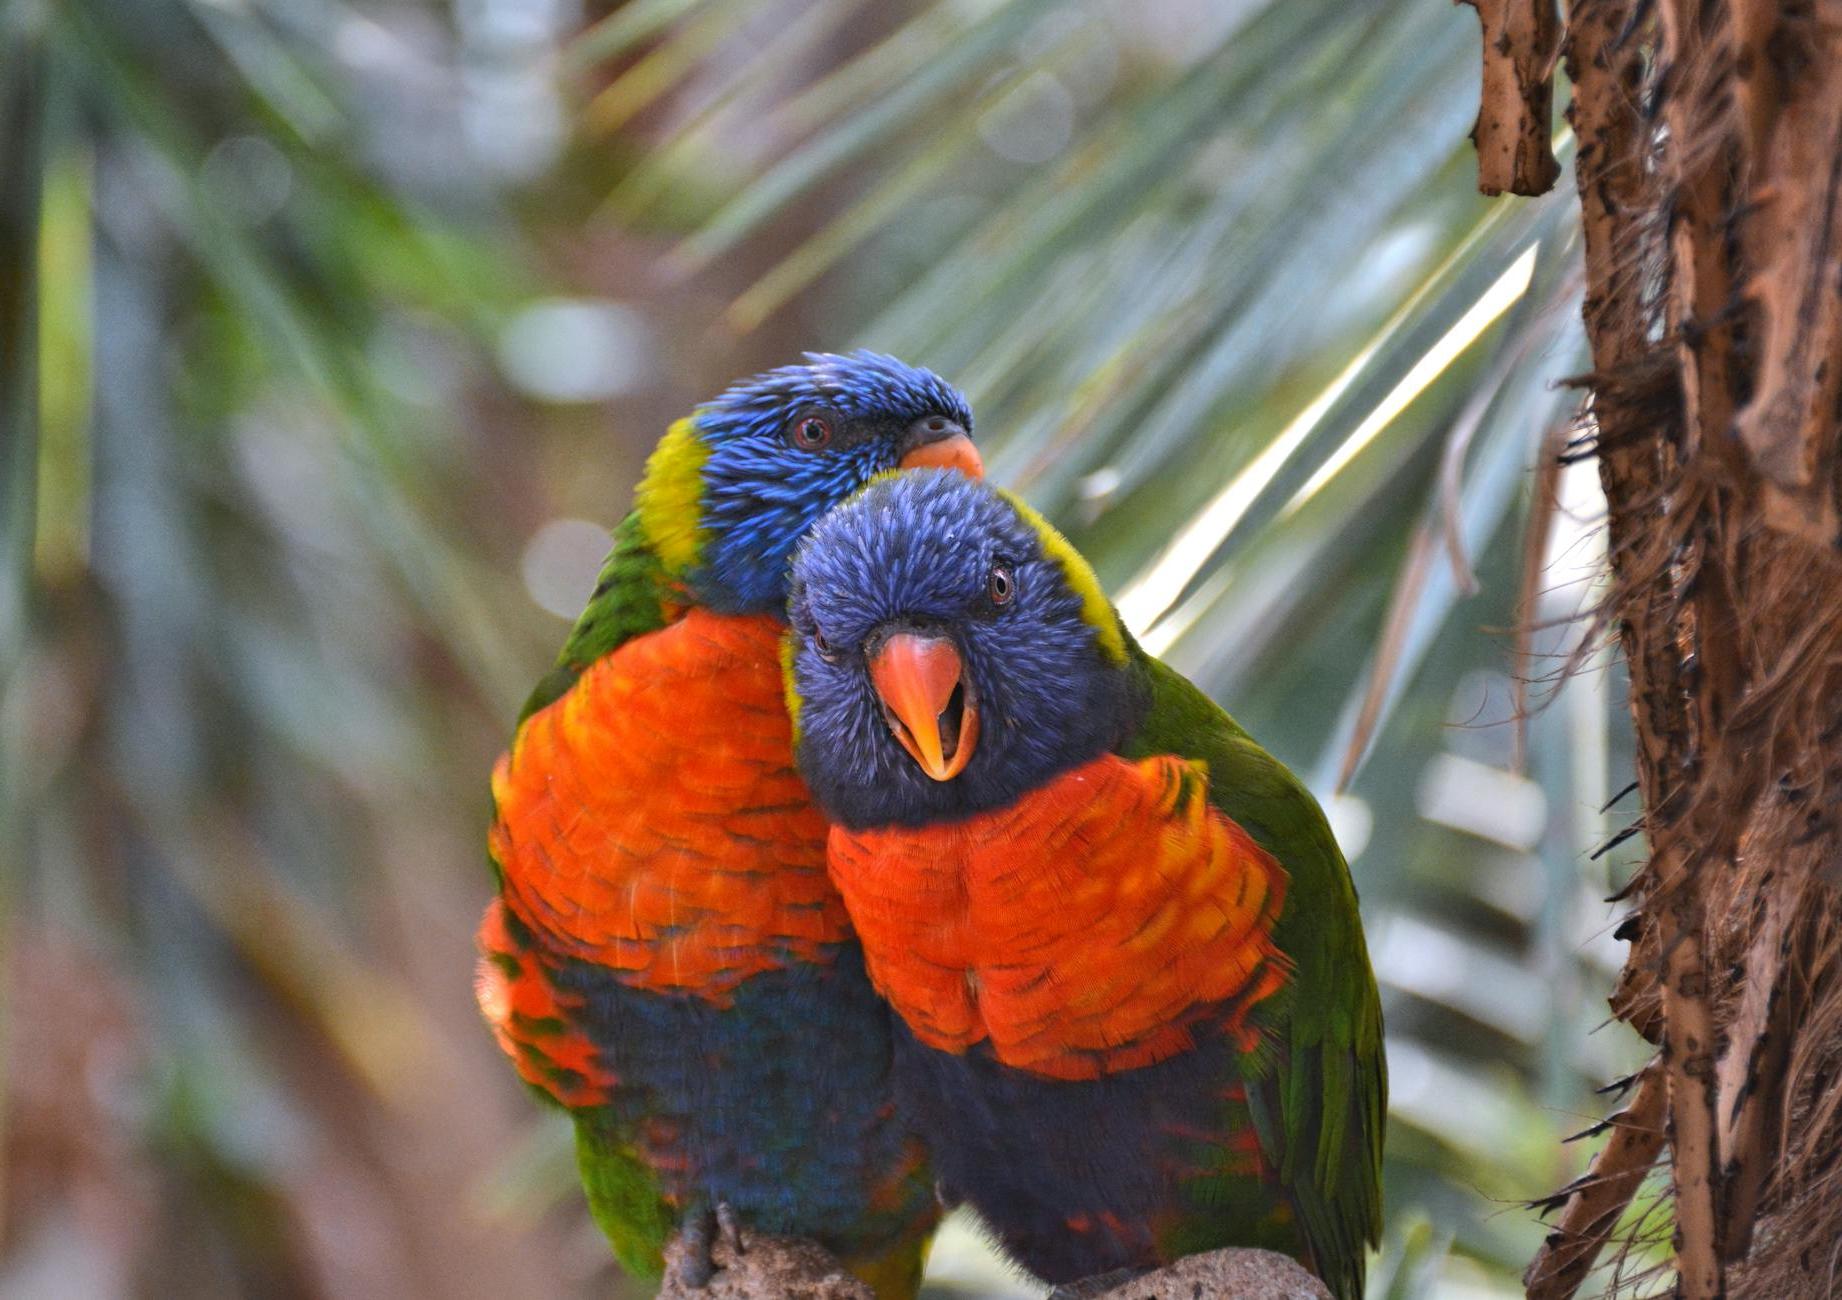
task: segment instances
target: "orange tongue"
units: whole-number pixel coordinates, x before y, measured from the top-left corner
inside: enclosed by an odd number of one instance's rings
[[[945,756],[939,722],[962,679],[962,661],[953,643],[945,638],[903,632],[891,636],[868,663],[872,684],[883,701],[893,734],[929,776],[938,781],[950,780],[964,769],[977,742],[977,711],[962,691],[961,723],[953,755]]]
[[[956,469],[974,480],[984,478],[984,468],[981,456],[969,437],[964,434],[956,434],[950,437],[923,444],[906,453],[899,462],[900,467],[906,469],[931,467]]]

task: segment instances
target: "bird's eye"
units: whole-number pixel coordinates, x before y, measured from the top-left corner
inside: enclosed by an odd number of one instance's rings
[[[1001,607],[1009,603],[1013,598],[1015,591],[1015,581],[1011,566],[1003,562],[998,562],[992,566],[988,574],[987,585],[987,595],[992,605]]]
[[[789,428],[788,438],[793,446],[802,450],[813,451],[821,449],[831,442],[833,434],[831,421],[822,415],[808,414],[797,418]]]
[[[836,649],[833,645],[823,634],[815,628],[812,635],[812,642],[819,655],[827,662],[836,663],[839,657]]]

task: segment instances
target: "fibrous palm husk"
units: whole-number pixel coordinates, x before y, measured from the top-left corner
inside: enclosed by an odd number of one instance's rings
[[[1660,1107],[1662,1141],[1612,1140],[1587,1178],[1560,1199],[1561,1224],[1527,1276],[1531,1296],[1571,1295],[1620,1221],[1613,1189],[1634,1191],[1658,1146],[1667,1154],[1674,1197],[1676,1286],[1680,1295],[1824,1296],[1842,1291],[1841,1103],[1831,1094],[1842,1046],[1842,906],[1836,893],[1842,854],[1842,532],[1842,0],[1745,0],[1726,6],[1690,0],[1587,0],[1572,7],[1566,44],[1586,253],[1591,409],[1605,493],[1613,587],[1605,610],[1629,667],[1650,858],[1628,887],[1632,949],[1613,1009],[1660,1045],[1639,1097]]]

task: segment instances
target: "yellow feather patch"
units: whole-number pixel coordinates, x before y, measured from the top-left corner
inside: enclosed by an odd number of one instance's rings
[[[999,488],[1000,493],[1038,534],[1045,555],[1059,562],[1070,586],[1082,599],[1084,618],[1095,630],[1101,650],[1112,662],[1124,664],[1128,658],[1124,637],[1116,614],[1091,566],[1054,526],[1013,492]]]
[[[790,629],[780,638],[779,653],[786,707],[791,726],[792,743],[796,749],[801,740],[800,715],[802,701],[797,689],[794,664],[796,649],[795,633]]]
[[[696,435],[695,417],[685,417],[673,423],[650,456],[635,495],[642,530],[667,571],[678,575],[698,564],[703,540],[701,497],[703,484],[702,471],[709,450]]]

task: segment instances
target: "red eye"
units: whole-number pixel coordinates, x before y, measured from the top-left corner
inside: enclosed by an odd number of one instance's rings
[[[832,425],[826,418],[816,415],[801,416],[791,427],[788,437],[794,446],[803,450],[817,450],[826,446],[832,439]]]
[[[1002,563],[993,565],[988,575],[988,597],[994,606],[1003,606],[1013,598],[1015,590],[1014,576],[1009,565]]]
[[[829,662],[836,662],[839,657],[835,648],[824,635],[815,628],[812,637],[814,647],[822,658]]]

